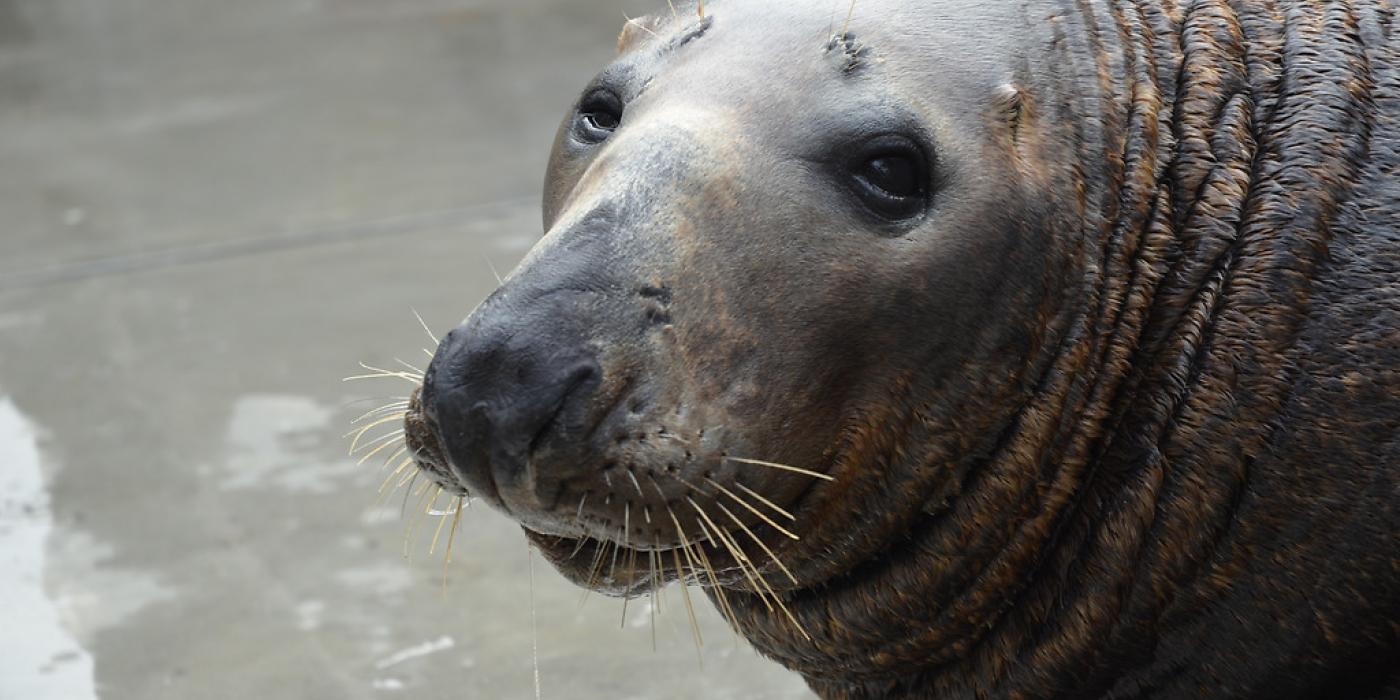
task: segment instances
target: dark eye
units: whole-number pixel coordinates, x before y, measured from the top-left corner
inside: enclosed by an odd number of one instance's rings
[[[924,212],[928,197],[928,178],[926,160],[921,149],[909,139],[898,136],[878,137],[868,144],[854,160],[850,172],[853,189],[865,205],[882,218],[899,221],[914,218]]]
[[[623,110],[621,100],[609,90],[597,90],[587,95],[579,104],[575,133],[579,139],[587,143],[598,143],[604,141],[620,126]]]

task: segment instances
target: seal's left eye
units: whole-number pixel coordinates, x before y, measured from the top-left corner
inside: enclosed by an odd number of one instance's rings
[[[615,94],[607,90],[598,90],[588,94],[580,103],[575,131],[579,139],[587,143],[598,143],[607,139],[621,124],[623,109],[621,101]]]

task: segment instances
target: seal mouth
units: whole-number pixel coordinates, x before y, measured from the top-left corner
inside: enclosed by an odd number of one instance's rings
[[[505,489],[495,466],[482,468],[471,489],[441,441],[441,431],[453,427],[441,425],[424,404],[421,387],[412,393],[404,419],[405,442],[418,470],[450,494],[481,497],[515,520],[547,559],[575,584],[612,595],[627,595],[703,570],[711,582],[723,585],[744,581],[746,570],[781,568],[795,586],[797,581],[779,559],[787,541],[797,541],[795,508],[819,482],[811,478],[785,508],[765,494],[763,465],[802,471],[809,477],[831,479],[825,475],[776,464],[730,457],[726,451],[713,449],[729,437],[719,429],[684,431],[677,426],[646,421],[647,429],[640,428],[637,417],[647,403],[629,395],[614,397],[611,408],[564,452],[556,442],[559,431],[553,419],[531,439],[525,475]],[[530,501],[529,494],[549,496]]]
[[[409,455],[414,461],[418,471],[446,492],[458,496],[470,496],[469,491],[456,477],[451,468],[450,463],[438,437],[438,427],[435,420],[423,410],[421,386],[414,389],[408,400],[408,404],[403,420],[404,440]]]

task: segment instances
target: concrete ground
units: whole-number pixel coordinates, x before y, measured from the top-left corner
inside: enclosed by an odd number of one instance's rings
[[[592,598],[580,609],[580,593],[534,557],[516,527],[483,508],[466,513],[443,594],[441,554],[426,556],[431,521],[417,533],[416,557],[405,561],[398,501],[372,506],[381,473],[346,457],[348,420],[408,385],[341,382],[358,363],[422,362],[425,337],[410,309],[415,307],[438,333],[460,320],[541,234],[537,201],[552,131],[574,94],[607,59],[623,17],[661,4],[631,0],[0,0],[0,670],[0,698],[534,698],[534,644],[542,698],[808,698],[802,682],[738,644],[705,603],[703,669],[696,657],[677,590],[667,594],[653,652],[647,606]]]

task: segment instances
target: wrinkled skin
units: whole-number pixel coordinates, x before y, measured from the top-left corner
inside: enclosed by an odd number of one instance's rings
[[[1400,76],[1392,9],[1377,2],[990,2],[861,0],[845,35],[826,1],[725,0],[628,24],[616,59],[585,92],[560,128],[545,191],[545,237],[501,287],[441,344],[407,422],[419,466],[450,491],[479,496],[520,522],[559,570],[580,584],[623,595],[658,583],[638,566],[596,566],[611,556],[676,563],[658,579],[686,572],[762,652],[800,673],[822,697],[1392,697],[1400,688],[1400,177]],[[861,197],[852,177],[892,134],[914,150],[920,207],[891,219]],[[616,124],[591,122],[600,89],[616,99]]]

